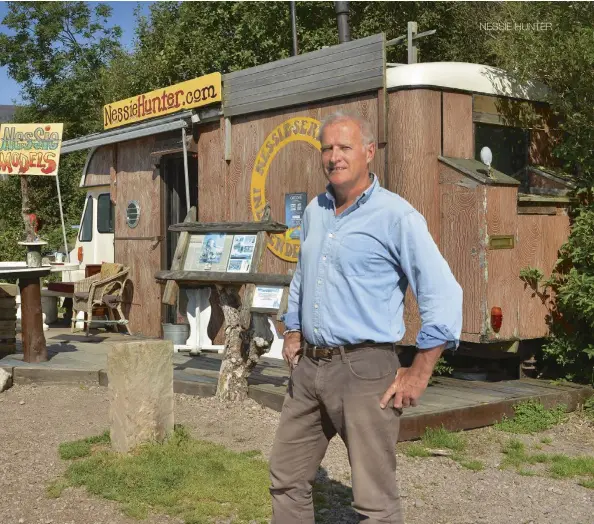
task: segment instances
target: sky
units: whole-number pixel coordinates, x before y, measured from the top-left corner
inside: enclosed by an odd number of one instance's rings
[[[137,5],[141,4],[143,14],[149,15],[149,5],[153,2],[143,1],[107,1],[102,3],[109,4],[112,8],[112,13],[110,25],[119,25],[123,31],[122,40],[122,44],[127,48],[131,48],[134,36],[135,21],[134,12]],[[7,67],[0,67],[0,105],[10,105],[16,102],[17,104],[21,102],[19,94],[20,86],[9,77]],[[7,1],[0,1],[0,23],[8,12]],[[6,27],[0,24],[0,32],[9,33]],[[98,2],[87,2],[90,6],[95,6]]]

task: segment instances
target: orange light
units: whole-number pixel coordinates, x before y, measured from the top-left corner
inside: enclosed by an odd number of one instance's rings
[[[491,308],[491,326],[494,332],[498,333],[502,325],[503,318],[502,309],[496,306]]]
[[[79,263],[82,263],[83,259],[83,248],[81,245],[79,248],[78,246],[77,256]]]

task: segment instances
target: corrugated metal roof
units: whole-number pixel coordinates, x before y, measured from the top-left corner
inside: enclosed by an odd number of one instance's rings
[[[91,148],[134,139],[183,128],[188,126],[193,113],[191,110],[179,113],[113,130],[101,132],[65,141],[62,143],[61,154],[64,154],[79,150]]]

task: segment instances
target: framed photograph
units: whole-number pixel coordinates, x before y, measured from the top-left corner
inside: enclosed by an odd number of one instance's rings
[[[227,267],[227,272],[241,272],[246,273],[250,271],[256,243],[256,235],[252,234],[236,234],[233,238],[232,246]]]
[[[204,235],[199,235],[195,234],[190,236],[187,248],[183,266],[183,271],[192,271],[199,270],[199,262],[201,254],[204,241]]]
[[[189,240],[183,267],[183,270],[190,271],[202,271],[225,272],[227,268],[228,259],[231,251],[232,235],[228,235],[219,233],[210,233],[199,235],[191,235]]]

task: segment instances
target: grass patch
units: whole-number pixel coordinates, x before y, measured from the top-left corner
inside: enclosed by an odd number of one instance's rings
[[[588,480],[580,481],[579,484],[580,485],[587,488],[592,489],[594,489],[594,479],[592,480]]]
[[[585,456],[575,457],[569,457],[565,455],[555,455],[550,458],[552,463],[550,469],[552,476],[559,478],[565,478],[579,476],[591,476],[594,481],[594,457]]]
[[[226,519],[233,518],[233,522],[263,522],[269,519],[271,512],[270,502],[268,466],[259,453],[253,451],[238,453],[212,443],[193,439],[182,426],[177,428],[169,440],[162,444],[145,444],[129,455],[118,454],[95,444],[105,443],[105,434],[94,438],[60,445],[60,455],[76,459],[68,467],[63,478],[48,487],[48,493],[57,497],[66,486],[85,486],[90,493],[121,503],[124,514],[136,518],[145,518],[150,510],[180,517],[188,524],[210,523],[214,519]]]
[[[534,401],[527,401],[514,406],[515,416],[511,419],[504,417],[500,423],[495,424],[495,428],[505,432],[523,434],[530,434],[540,432],[548,429],[566,420],[565,405],[560,405],[551,409],[546,409],[541,403]]]
[[[404,447],[403,452],[406,456],[411,457],[427,457],[431,456],[431,453],[425,449],[425,447],[420,444],[411,444]]]
[[[561,454],[529,453],[522,442],[516,439],[510,439],[501,450],[506,456],[504,460],[501,464],[502,468],[510,467],[514,467],[519,474],[524,475],[534,475],[537,473],[526,468],[527,465],[545,464],[547,469],[545,471],[548,476],[555,478],[580,478],[579,484],[590,488],[594,482],[594,457],[590,456],[580,456],[572,457]]]
[[[50,483],[46,489],[46,493],[49,498],[59,498],[61,495],[64,489],[68,487],[68,483],[63,479],[59,479]]]
[[[484,463],[478,460],[462,460],[459,462],[461,466],[467,469],[474,471],[481,471],[485,468]]]
[[[422,442],[424,446],[431,448],[444,448],[456,451],[463,451],[465,448],[465,440],[457,433],[453,433],[446,430],[446,429],[442,427],[436,429],[428,428],[422,437]]]
[[[553,441],[552,438],[548,437],[544,437],[540,439],[540,442],[543,444],[548,445],[552,444]]]
[[[459,463],[463,467],[475,471],[482,471],[485,467],[484,463],[478,460],[469,459],[465,456],[466,442],[460,433],[454,433],[447,430],[443,427],[435,429],[428,428],[422,437],[420,443],[408,444],[402,447],[403,454],[409,457],[429,457],[433,456],[432,450],[449,450],[454,452],[448,455],[451,460]]]
[[[59,447],[59,455],[64,460],[68,460],[85,457],[90,455],[93,446],[102,444],[107,445],[110,443],[110,435],[108,429],[104,433],[98,436],[94,436],[79,440],[60,444]]]

